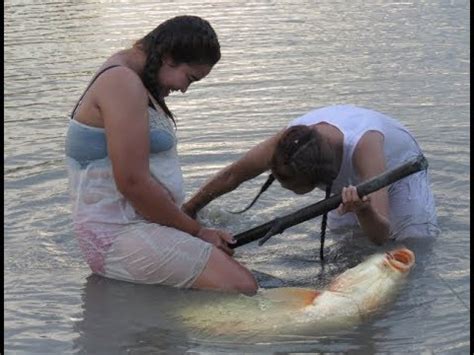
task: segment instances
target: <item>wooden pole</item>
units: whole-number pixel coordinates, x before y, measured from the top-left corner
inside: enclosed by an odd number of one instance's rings
[[[264,237],[267,239],[273,235],[282,233],[285,229],[321,215],[338,207],[342,201],[341,193],[329,198],[307,206],[290,214],[280,217],[233,236],[237,243],[228,245],[233,249]],[[358,194],[361,197],[378,190],[414,173],[427,169],[429,163],[421,153],[419,156],[393,169],[376,176],[371,179],[356,186]]]

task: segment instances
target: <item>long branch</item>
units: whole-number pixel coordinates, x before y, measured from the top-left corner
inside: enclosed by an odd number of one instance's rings
[[[321,215],[338,207],[342,201],[341,194],[336,194],[329,198],[305,207],[290,214],[280,217],[233,236],[237,242],[229,247],[235,248],[259,239],[265,236],[267,238],[272,235],[282,233],[285,229]],[[356,186],[359,197],[363,196],[378,190],[414,173],[427,169],[429,163],[421,153],[419,156],[395,168],[376,176],[371,179]],[[278,228],[274,229],[270,235],[267,233],[278,223]]]

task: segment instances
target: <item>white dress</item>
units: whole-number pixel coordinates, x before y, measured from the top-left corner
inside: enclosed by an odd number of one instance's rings
[[[212,245],[179,230],[147,221],[118,190],[114,179],[111,162],[108,156],[88,162],[85,166],[72,157],[66,155],[70,194],[72,205],[73,228],[84,256],[93,272],[108,277],[131,282],[161,284],[179,287],[190,287],[205,267],[209,258]],[[166,188],[177,205],[181,206],[184,200],[183,179],[177,153],[175,130],[169,118],[155,105],[155,109],[148,108],[150,130],[162,129],[171,134],[174,140],[171,149],[154,153],[150,152],[149,165],[152,176]],[[85,147],[88,142],[72,133],[67,136],[66,146]],[[83,129],[94,131],[102,129],[81,124]],[[156,206],[160,209],[160,202],[156,200]],[[70,125],[80,124],[71,120]]]

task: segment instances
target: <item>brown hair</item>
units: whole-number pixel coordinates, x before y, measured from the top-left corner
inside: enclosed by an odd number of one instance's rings
[[[158,71],[161,69],[163,55],[169,55],[176,64],[206,64],[212,66],[220,60],[221,54],[217,35],[211,26],[208,21],[196,16],[189,16],[185,15],[172,18],[162,23],[144,37],[135,42],[134,46],[139,48],[145,52],[146,56],[145,66],[142,75],[142,80],[145,86],[153,96],[167,115],[173,119],[173,115],[167,106],[163,98],[159,96],[159,84],[156,79]]]
[[[335,154],[318,132],[305,125],[296,125],[288,129],[281,138],[278,143],[271,161],[272,173],[277,176],[280,180],[287,181],[300,176],[312,186],[319,184],[325,184],[325,199],[330,197],[333,181],[337,176],[338,172],[338,168],[336,164]],[[328,214],[326,213],[322,216],[320,238],[320,258],[323,262],[324,256],[323,251],[326,231]]]
[[[250,208],[256,201],[261,194],[272,184],[276,177],[281,181],[289,181],[296,178],[302,178],[312,186],[323,183],[325,186],[325,199],[329,198],[331,193],[333,179],[337,178],[338,168],[336,164],[335,154],[319,133],[307,126],[303,125],[296,125],[287,129],[278,142],[271,160],[271,168],[272,172],[252,202],[243,210],[237,213],[243,212]],[[322,216],[320,239],[320,259],[324,259],[323,252],[327,222],[327,212]]]
[[[312,184],[322,183],[326,185],[330,184],[336,178],[338,171],[336,165],[334,152],[314,129],[304,125],[297,125],[288,128],[279,141],[272,157],[271,164],[272,173],[282,181],[287,181],[297,177],[303,178]]]

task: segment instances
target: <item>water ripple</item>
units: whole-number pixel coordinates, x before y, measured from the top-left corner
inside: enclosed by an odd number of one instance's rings
[[[5,291],[5,348],[11,351],[31,353],[97,352],[107,345],[121,352],[197,351],[302,352],[355,352],[452,353],[467,352],[469,341],[469,285],[470,201],[469,64],[469,1],[459,0],[431,2],[421,1],[352,2],[340,1],[267,1],[221,0],[209,2],[169,1],[76,1],[48,0],[39,2],[7,0],[4,5],[4,73]],[[191,12],[207,19],[214,25],[221,43],[222,58],[205,81],[194,84],[186,94],[169,96],[168,104],[178,118],[179,150],[188,193],[194,192],[212,174],[239,157],[257,143],[285,127],[291,119],[315,107],[339,103],[351,103],[379,110],[400,119],[416,136],[428,159],[442,233],[426,258],[420,256],[412,278],[395,304],[377,319],[349,332],[322,336],[292,335],[270,344],[224,344],[191,339],[159,322],[160,307],[149,321],[150,307],[166,302],[168,296],[156,294],[156,288],[96,287],[84,279],[90,274],[72,234],[66,172],[63,160],[64,140],[69,113],[98,66],[111,53],[128,46],[168,17]],[[261,247],[250,244],[239,249],[236,257],[257,272],[260,281],[269,288],[281,285],[312,287],[325,285],[335,275],[358,262],[371,250],[348,239],[340,239],[328,233],[327,256],[332,262],[323,273],[318,263],[320,217],[290,229]],[[239,189],[211,203],[203,212],[203,221],[237,233],[324,198],[320,191],[298,197],[274,185],[262,196],[251,213],[237,216],[225,212],[248,204],[266,177],[262,176],[241,185]],[[121,320],[100,312],[104,299],[114,313],[124,315],[123,327],[117,327]],[[102,316],[88,323],[90,306]],[[140,312],[141,317],[126,317],[126,310]],[[121,335],[114,343],[108,335]]]

